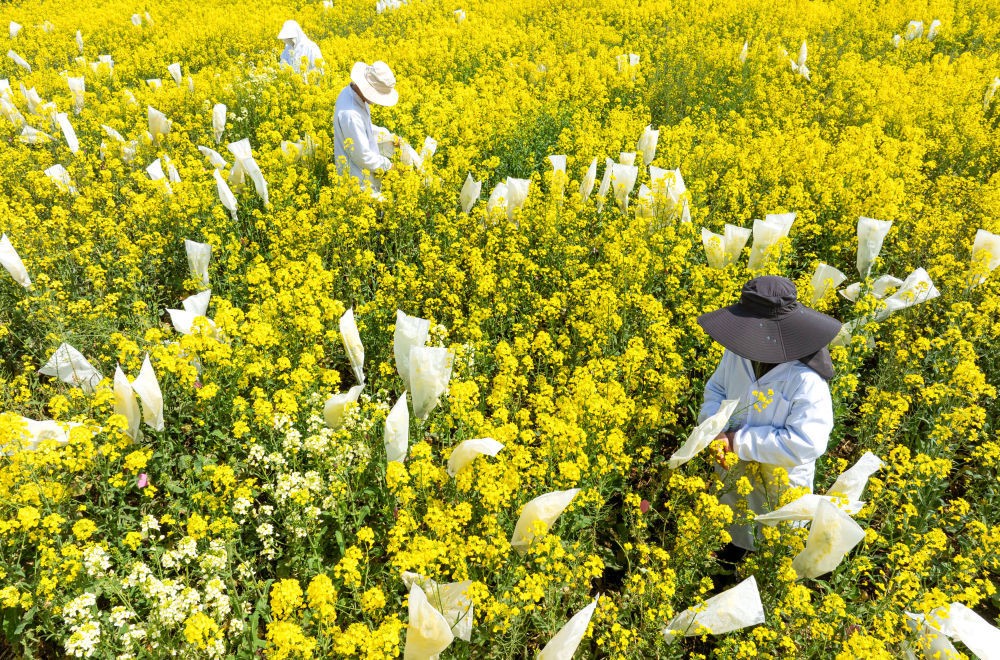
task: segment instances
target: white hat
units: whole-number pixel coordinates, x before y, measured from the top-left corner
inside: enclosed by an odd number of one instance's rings
[[[351,79],[360,89],[364,97],[370,102],[385,106],[394,106],[398,100],[398,93],[395,87],[396,80],[390,68],[385,62],[377,61],[370,66],[363,62],[356,62],[351,71]]]
[[[277,37],[279,40],[290,39],[297,39],[303,32],[296,20],[288,20],[283,24],[282,28]]]

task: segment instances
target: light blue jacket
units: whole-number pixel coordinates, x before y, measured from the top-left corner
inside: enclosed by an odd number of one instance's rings
[[[705,387],[704,402],[699,413],[699,423],[715,413],[724,399],[741,400],[726,430],[735,431],[733,447],[741,462],[725,477],[733,483],[741,476],[747,475],[755,489],[747,498],[747,505],[756,513],[764,513],[777,508],[781,489],[774,486],[773,475],[776,467],[787,470],[789,486],[813,487],[816,460],[825,453],[833,425],[832,400],[827,382],[813,370],[799,361],[786,362],[776,366],[759,380],[755,379],[751,362],[727,350]],[[753,535],[750,526],[733,526],[730,530],[735,545],[753,550]],[[759,412],[752,405],[758,401],[754,391],[766,393],[773,391],[772,401]],[[719,499],[734,507],[740,498],[733,490]],[[759,464],[759,471],[749,466],[751,462]]]

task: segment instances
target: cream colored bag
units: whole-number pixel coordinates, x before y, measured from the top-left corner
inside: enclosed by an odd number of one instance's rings
[[[747,627],[765,623],[765,614],[754,575],[734,587],[708,599],[702,604],[689,608],[672,619],[662,631],[667,641],[672,642],[682,636],[700,636],[706,634],[720,635]]]
[[[833,571],[850,551],[865,538],[865,532],[849,515],[827,500],[820,500],[817,505],[805,547],[793,560],[792,567],[800,578],[815,578]]]
[[[599,596],[578,612],[554,635],[538,655],[536,660],[571,660],[587,630],[594,612],[597,606],[600,596]]]
[[[467,439],[454,448],[449,458],[447,470],[448,474],[453,477],[473,462],[478,455],[496,456],[499,451],[503,449],[504,445],[492,438]]]
[[[510,542],[512,547],[521,554],[525,554],[536,537],[535,524],[538,520],[543,523],[545,534],[581,489],[576,489],[549,492],[533,499],[525,505],[517,522]]]

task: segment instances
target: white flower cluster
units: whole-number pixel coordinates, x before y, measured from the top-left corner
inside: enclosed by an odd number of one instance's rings
[[[92,656],[95,652],[101,636],[101,629],[100,624],[95,618],[96,596],[88,592],[81,594],[64,605],[62,615],[64,620],[70,625],[71,635],[66,641],[64,646],[68,656],[83,658]]]
[[[94,543],[83,551],[83,561],[86,572],[89,577],[94,578],[107,576],[111,568],[111,561],[110,557],[103,547]]]

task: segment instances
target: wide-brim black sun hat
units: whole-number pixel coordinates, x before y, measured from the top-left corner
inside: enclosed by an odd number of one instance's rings
[[[839,332],[842,324],[834,318],[803,305],[797,299],[795,284],[786,278],[777,276],[763,276],[751,280],[744,285],[739,303],[705,314],[697,319],[702,328],[715,340],[734,353],[750,360],[766,363],[777,364],[807,357],[826,347]]]

